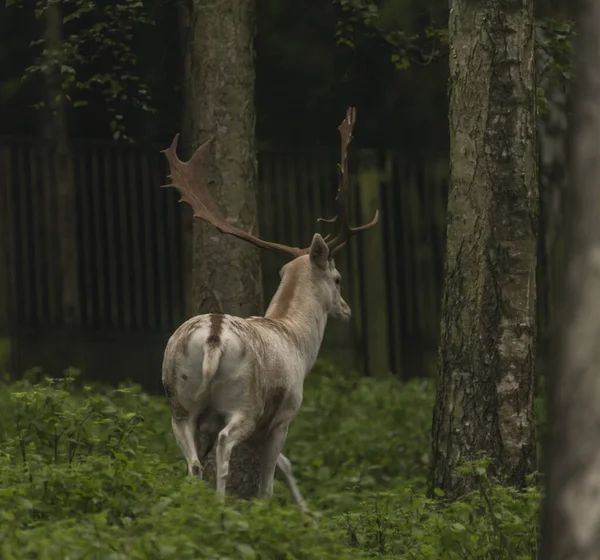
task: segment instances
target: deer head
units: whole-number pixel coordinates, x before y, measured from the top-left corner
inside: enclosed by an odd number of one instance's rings
[[[163,151],[168,159],[171,183],[162,187],[175,187],[181,195],[180,202],[185,202],[191,206],[194,216],[201,219],[217,228],[222,233],[231,235],[264,249],[268,249],[284,255],[291,261],[282,268],[280,274],[282,282],[278,293],[284,291],[285,285],[301,282],[321,301],[328,315],[345,320],[350,317],[350,308],[340,295],[341,276],[334,263],[334,255],[357,233],[372,228],[378,221],[378,210],[371,222],[357,227],[351,227],[349,223],[349,197],[348,164],[347,154],[356,118],[355,108],[349,108],[344,119],[338,128],[341,138],[341,160],[338,167],[339,181],[336,199],[337,215],[330,219],[318,218],[318,221],[336,225],[336,233],[323,238],[318,232],[314,234],[310,247],[300,248],[267,241],[233,226],[228,222],[214,201],[207,188],[203,176],[203,161],[205,152],[212,139],[201,145],[187,162],[180,161],[176,153],[179,134],[176,135],[170,147]]]

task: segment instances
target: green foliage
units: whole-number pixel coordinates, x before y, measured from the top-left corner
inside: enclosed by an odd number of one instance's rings
[[[137,72],[137,57],[134,51],[134,33],[140,26],[151,25],[152,21],[146,16],[143,3],[138,0],[119,0],[99,3],[93,0],[36,0],[31,16],[43,22],[42,30],[51,25],[59,25],[56,34],[62,36],[58,44],[49,46],[45,30],[40,38],[31,41],[30,46],[38,52],[35,62],[24,70],[23,80],[50,78],[57,83],[65,99],[74,108],[87,106],[95,99],[102,99],[108,112],[110,128],[114,138],[128,139],[124,116],[127,110],[133,108],[147,113],[156,111],[150,106],[150,95],[147,87]],[[7,0],[7,4],[22,8],[31,8],[30,3],[25,0]],[[58,10],[58,20],[48,18],[49,10]],[[46,99],[40,99],[34,106],[39,109],[46,107]]]
[[[380,11],[378,4],[370,0],[335,0],[335,4],[339,6],[340,16],[336,31],[336,40],[338,45],[343,45],[354,50],[358,41],[365,41],[382,44],[390,53],[390,61],[398,71],[410,68],[411,63],[427,64],[440,59],[443,55],[442,49],[447,45],[448,39],[447,29],[436,27],[433,22],[426,26],[422,33],[409,33],[399,28],[395,24],[391,27],[381,22]],[[389,7],[394,3],[389,1],[384,7]]]
[[[359,512],[347,514],[339,523],[345,529],[348,540],[358,547],[381,557],[421,560],[488,558],[506,558],[523,559],[538,558],[537,547],[539,528],[537,521],[540,496],[539,489],[533,485],[520,492],[483,478],[480,489],[444,506],[439,505],[444,493],[438,490],[436,499],[428,498],[409,487],[388,493],[379,493],[369,500],[364,502]]]
[[[365,492],[388,488],[400,474],[403,480],[409,479],[420,488],[424,488],[429,463],[431,420],[433,401],[433,387],[430,379],[417,380],[401,385],[395,379],[383,380],[367,378],[354,374],[338,375],[331,365],[323,364],[309,378],[301,412],[291,429],[288,441],[289,456],[306,492],[314,495],[313,505],[345,511],[356,506]]]
[[[545,72],[556,72],[568,81],[572,79],[572,65],[573,43],[576,33],[575,22],[567,19],[546,18],[536,23],[543,32],[543,38],[538,42],[538,47],[547,52],[551,60],[551,64],[545,68]]]
[[[6,560],[66,558],[148,559],[155,558],[355,559],[368,557],[417,559],[458,558],[536,558],[539,491],[534,484],[522,491],[504,487],[487,478],[484,461],[463,466],[463,475],[476,477],[478,490],[453,503],[446,503],[440,490],[433,499],[424,495],[424,479],[428,469],[430,420],[434,389],[428,379],[402,384],[393,380],[380,381],[337,372],[329,364],[319,364],[308,380],[302,413],[293,425],[287,447],[298,482],[311,507],[321,513],[318,527],[306,521],[290,502],[285,489],[278,481],[274,500],[245,502],[222,500],[202,483],[185,476],[185,465],[171,435],[169,410],[165,398],[146,395],[138,386],[124,385],[116,389],[85,384],[73,370],[60,379],[43,378],[40,371],[32,371],[22,380],[0,385],[0,553]]]
[[[540,32],[536,34],[536,44],[538,63],[538,72],[537,81],[547,88],[558,87],[567,91],[572,80],[572,62],[573,42],[575,35],[575,25],[574,21],[567,19],[544,18],[537,23]],[[545,88],[537,87],[537,106],[538,114],[545,115],[548,111],[548,103]]]

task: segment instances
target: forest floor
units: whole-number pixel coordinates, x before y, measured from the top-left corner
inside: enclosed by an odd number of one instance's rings
[[[293,424],[285,450],[294,465],[294,473],[311,509],[318,513],[316,524],[307,522],[291,502],[283,484],[277,480],[273,501],[223,502],[204,483],[187,477],[185,463],[172,437],[167,398],[150,396],[133,384],[115,388],[84,384],[76,372],[66,372],[66,378],[45,380],[39,371],[29,372],[23,380],[0,382],[0,557],[4,560],[84,559],[121,560],[148,559],[354,559],[358,558],[439,559],[537,559],[540,493],[536,476],[532,476],[531,485],[520,491],[500,485],[487,477],[482,463],[465,465],[466,476],[477,477],[479,489],[456,502],[446,503],[440,490],[432,500],[425,495],[430,458],[430,427],[435,388],[430,380],[377,380],[337,371],[331,364],[320,362],[308,378],[302,412]]]

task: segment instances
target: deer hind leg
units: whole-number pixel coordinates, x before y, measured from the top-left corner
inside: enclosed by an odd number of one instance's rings
[[[287,436],[288,426],[288,422],[279,422],[272,427],[264,444],[261,460],[259,487],[259,497],[269,498],[272,496],[275,471],[282,450]]]
[[[232,452],[235,446],[242,442],[250,436],[256,427],[256,421],[254,416],[241,412],[235,412],[230,418],[226,425],[219,433],[217,437],[216,448],[216,486],[217,491],[225,496],[229,470],[229,465]]]
[[[199,457],[202,459],[206,458],[210,453],[214,447],[219,433],[224,426],[222,419],[212,411],[210,411],[206,414],[198,418],[197,422],[196,441],[196,447]]]
[[[182,415],[172,414],[172,430],[177,443],[186,459],[188,467],[188,475],[202,479],[202,468],[198,456],[195,442],[196,430],[196,420],[195,416],[190,414]]]
[[[284,455],[281,452],[277,460],[277,471],[281,476],[285,485],[289,492],[295,504],[304,512],[309,512],[308,507],[296,483],[295,477],[293,475],[293,469],[290,460]]]

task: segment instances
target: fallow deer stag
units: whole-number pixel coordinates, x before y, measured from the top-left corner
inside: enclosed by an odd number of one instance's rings
[[[281,471],[294,501],[303,507],[304,503],[292,477],[290,463],[282,453],[290,423],[298,413],[302,401],[304,379],[315,363],[322,341],[328,317],[349,320],[351,311],[340,292],[341,277],[332,258],[348,241],[353,234],[372,228],[378,221],[378,211],[370,223],[357,227],[349,226],[349,197],[347,153],[355,120],[355,108],[350,108],[339,128],[341,139],[341,162],[339,166],[339,186],[336,198],[337,217],[318,220],[338,225],[335,236],[314,234],[310,247],[302,249],[263,240],[228,223],[210,195],[203,179],[203,157],[210,141],[200,146],[188,162],[181,162],[176,155],[178,135],[165,153],[169,163],[171,183],[164,187],[175,187],[193,210],[195,216],[215,226],[220,232],[234,236],[261,248],[277,251],[291,260],[280,271],[281,282],[264,316],[243,318],[220,314],[205,314],[189,319],[174,332],[167,344],[163,358],[162,381],[171,406],[173,433],[187,462],[189,475],[203,478],[199,456],[206,456],[216,442],[216,486],[219,493],[226,493],[231,453],[235,446],[250,437],[259,437],[264,445],[260,460],[259,497],[271,497],[276,467]],[[198,450],[196,446],[196,430],[208,435],[206,449]]]

